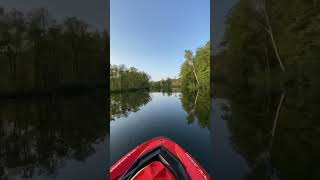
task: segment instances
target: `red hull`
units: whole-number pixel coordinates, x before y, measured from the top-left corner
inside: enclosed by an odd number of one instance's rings
[[[163,137],[159,137],[148,141],[138,146],[134,149],[128,153],[115,163],[110,169],[110,179],[115,180],[121,177],[131,166],[135,161],[137,159],[145,153],[154,149],[160,146],[164,147],[180,160],[187,173],[191,179],[201,180],[205,180],[210,179],[209,175],[199,163],[187,152],[176,143]]]

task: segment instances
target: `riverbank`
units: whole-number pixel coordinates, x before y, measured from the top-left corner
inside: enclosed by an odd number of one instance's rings
[[[110,93],[124,93],[139,92],[148,92],[151,90],[148,88],[144,88],[140,89],[130,88],[131,89],[121,90],[110,90]]]

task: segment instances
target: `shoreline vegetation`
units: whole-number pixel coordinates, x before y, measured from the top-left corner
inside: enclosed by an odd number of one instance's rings
[[[129,67],[129,68],[122,64],[120,65],[110,65],[110,93],[118,93],[140,91],[150,91],[171,92],[176,90],[196,93],[199,91],[209,91],[210,87],[210,42],[207,42],[205,45],[197,49],[194,56],[192,51],[188,50],[185,51],[185,58],[180,68],[179,78],[169,78],[163,79],[159,81],[151,81],[150,75],[143,71],[139,70],[134,67]]]
[[[61,22],[53,19],[50,13],[47,9],[43,8],[34,9],[27,12],[22,12],[15,9],[8,10],[0,6],[0,84],[0,98],[14,98],[60,94],[77,91],[75,93],[92,89],[107,87],[106,70],[107,63],[104,59],[109,56],[109,33],[105,30],[100,30],[75,17],[65,17]]]
[[[122,116],[121,113],[125,118],[131,111],[135,112],[138,111],[140,106],[144,105],[151,101],[150,92],[159,92],[166,93],[169,97],[173,92],[177,92],[181,93],[179,97],[182,107],[187,112],[187,116],[186,118],[189,125],[197,121],[204,128],[210,128],[210,114],[211,110],[210,106],[211,102],[210,97],[210,42],[207,42],[205,45],[197,49],[194,55],[192,51],[188,50],[185,51],[185,58],[180,67],[179,78],[170,78],[162,79],[159,81],[151,81],[150,75],[133,67],[128,68],[124,65],[110,65],[110,87],[111,95],[110,93],[111,103],[110,110],[111,114],[110,121]]]
[[[275,88],[281,91],[288,91],[308,88],[312,86],[319,86],[320,82],[316,77],[319,77],[319,53],[318,49],[320,48],[319,40],[314,37],[319,37],[320,33],[318,26],[319,22],[318,11],[319,3],[294,2],[289,8],[282,2],[255,1],[249,0],[240,0],[233,8],[226,20],[226,29],[222,43],[218,45],[213,56],[214,77],[212,79],[212,83],[222,85],[229,86],[231,91],[236,91],[237,87],[248,86],[253,86],[265,89]],[[293,16],[297,19],[293,21]],[[237,95],[237,92],[232,93]]]
[[[231,8],[225,20],[225,31],[222,43],[216,45],[213,61],[214,75],[212,79],[214,98],[227,101],[224,109],[225,115],[221,117],[230,133],[232,147],[244,160],[248,166],[240,177],[245,176],[249,179],[306,179],[319,179],[319,172],[310,170],[319,157],[320,147],[320,137],[319,108],[320,96],[319,92],[320,86],[320,52],[320,28],[320,20],[319,15],[320,3],[316,1],[240,0]]]
[[[126,92],[142,90],[149,90],[150,88],[150,75],[149,75],[145,72],[139,70],[133,67],[128,68],[124,65],[120,65],[110,65],[110,92]]]

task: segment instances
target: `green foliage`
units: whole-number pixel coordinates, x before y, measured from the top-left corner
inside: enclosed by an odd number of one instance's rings
[[[210,42],[207,42],[204,47],[198,48],[194,59],[194,66],[198,79],[199,83],[198,87],[201,89],[209,89],[210,85],[209,83],[210,81]]]
[[[120,91],[127,91],[143,89],[149,89],[150,87],[150,77],[148,74],[133,67],[128,68],[124,65],[111,65],[110,68],[110,90],[111,92]]]
[[[126,117],[128,116],[130,112],[135,112],[139,111],[141,106],[145,105],[151,101],[151,97],[149,93],[150,92],[131,92],[127,93],[114,93],[110,94],[111,101],[110,102],[110,121],[122,117]]]
[[[319,41],[320,31],[319,27],[320,21],[319,15],[320,3],[315,1],[282,1],[272,0],[268,1],[258,0],[240,0],[232,9],[227,17],[225,34],[223,43],[220,44],[220,51],[214,56],[214,67],[217,67],[215,73],[216,80],[222,80],[229,81],[226,83],[237,84],[250,83],[250,81],[261,81],[264,79],[256,79],[264,74],[271,78],[272,74],[280,74],[279,58],[275,55],[277,51],[286,69],[285,75],[286,79],[281,79],[280,85],[285,86],[287,83],[302,86],[307,82],[312,80],[304,78],[309,74],[308,69],[304,69],[305,65],[314,66],[319,66],[319,53],[320,45]],[[298,79],[306,79],[303,83]],[[270,23],[270,28],[268,25],[268,18]],[[274,40],[273,44],[272,36]]]
[[[175,79],[167,78],[166,80],[162,79],[163,80],[151,82],[151,88],[152,90],[160,92],[160,91],[165,92],[169,92],[173,91],[174,88],[180,88],[179,79]]]
[[[190,67],[189,63],[186,60],[182,65],[181,67],[180,74],[181,85],[182,89],[187,89],[192,90],[196,89],[196,80],[192,70]]]
[[[180,79],[182,94],[181,99],[182,105],[185,110],[188,114],[187,118],[189,123],[193,123],[197,119],[202,127],[209,127],[210,103],[210,96],[209,90],[210,84],[210,42],[208,42],[202,47],[198,48],[195,55],[189,50],[185,50],[185,60],[181,66],[180,75]]]
[[[158,91],[159,93],[162,89],[161,85],[161,81],[155,81],[151,82],[151,90]]]
[[[109,35],[106,31],[101,32],[93,29],[89,29],[89,25],[80,19],[73,17],[65,17],[63,21],[59,23],[54,19],[50,18],[50,14],[45,8],[40,8],[24,13],[14,9],[9,11],[1,10],[0,15],[0,89],[0,93],[13,93],[43,91],[51,91],[68,86],[79,86],[88,87],[106,85],[106,74],[105,72],[107,64],[104,57],[109,56],[109,47],[108,43]]]
[[[180,73],[180,78],[181,88],[184,90],[191,91],[195,91],[198,89],[209,89],[210,85],[209,86],[210,78],[210,42],[208,42],[202,47],[197,49],[195,56],[194,57],[192,53],[190,50],[186,50],[185,53],[185,60],[181,66]]]
[[[277,176],[276,179],[319,179],[319,173],[312,168],[319,159],[318,153],[320,148],[319,139],[320,135],[319,126],[319,91],[320,83],[319,79],[320,57],[319,51],[320,47],[319,39],[320,33],[319,25],[320,21],[319,11],[320,5],[318,1],[263,0],[239,0],[227,16],[225,37],[219,51],[214,57],[214,90],[221,99],[221,95],[229,100],[227,117],[221,117],[227,121],[231,134],[231,139],[235,149],[246,159],[250,169],[247,175],[247,179],[269,179]],[[278,52],[286,70],[281,70],[276,52]],[[285,94],[283,103],[280,103],[281,96]],[[279,107],[279,116],[276,116]]]
[[[210,128],[210,95],[209,91],[203,91],[191,92],[185,91],[181,94],[180,98],[183,109],[188,113],[187,120],[190,125],[196,121],[203,127]]]

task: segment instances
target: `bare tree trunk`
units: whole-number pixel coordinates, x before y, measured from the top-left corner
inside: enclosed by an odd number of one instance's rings
[[[282,105],[283,102],[285,97],[285,92],[283,92],[281,96],[279,104],[277,110],[276,115],[274,120],[273,129],[272,127],[271,137],[269,145],[267,152],[267,156],[270,160],[271,156],[271,148],[272,150],[273,143],[275,132],[277,126],[277,122],[278,118]]]
[[[280,111],[280,110],[282,106],[283,101],[285,97],[285,93],[283,92],[281,96],[279,104],[277,110],[276,115],[274,121],[272,132],[272,137],[274,137],[276,127],[278,118]]]
[[[191,60],[191,64],[193,69],[193,72],[195,76],[198,86],[199,84],[198,78],[196,73],[195,68],[193,61],[194,60]]]
[[[195,108],[197,103],[199,92],[199,91],[198,89],[196,96],[194,104],[194,108]]]
[[[196,111],[196,107],[199,93],[199,91],[198,89],[195,99],[193,106],[190,102],[191,108],[190,113],[194,113]]]
[[[283,73],[284,72],[286,71],[281,59],[280,55],[279,54],[278,49],[276,45],[275,39],[274,38],[272,29],[270,21],[266,8],[266,1],[264,0],[263,7],[262,6],[263,11],[267,24],[267,31],[270,37],[275,53],[281,69],[282,69]]]

